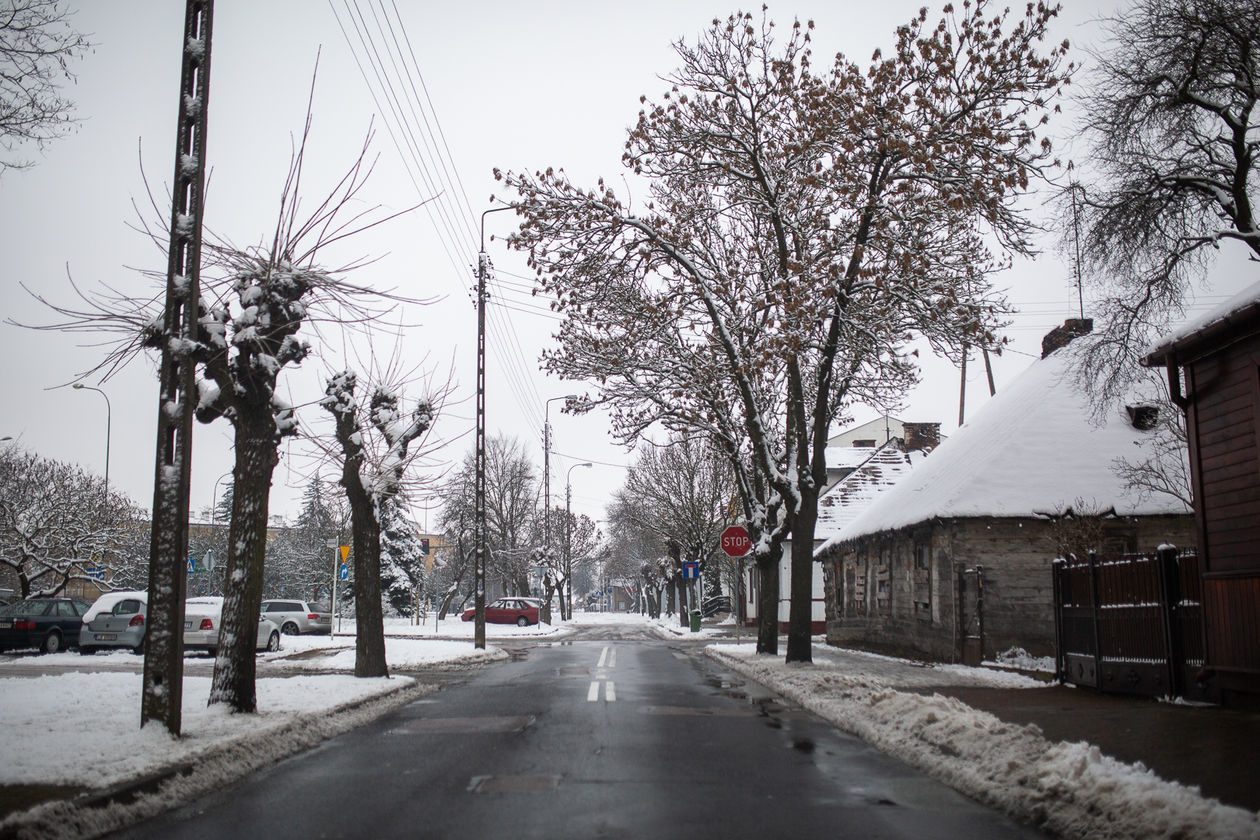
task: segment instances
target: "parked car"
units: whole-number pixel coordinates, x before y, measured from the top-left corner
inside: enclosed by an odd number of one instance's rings
[[[81,654],[90,655],[103,648],[127,648],[142,654],[145,639],[147,606],[147,591],[123,591],[106,593],[98,598],[83,617],[78,636],[78,646]]]
[[[216,654],[219,644],[219,635],[222,622],[221,614],[224,600],[221,596],[200,596],[187,599],[185,612],[184,647],[185,651],[205,651],[212,656]],[[265,616],[260,614],[259,618],[255,650],[276,651],[280,649],[280,628]]]
[[[496,600],[485,607],[486,623],[516,624],[523,627],[539,623],[539,606],[535,603],[531,603],[532,599],[510,597]],[[467,609],[461,616],[463,621],[472,621],[475,617],[475,609]]]
[[[307,634],[330,634],[332,626],[332,616],[328,605],[299,600],[269,599],[262,602],[262,614],[278,625],[282,634],[288,635]]]
[[[80,624],[83,616],[89,608],[86,603],[68,598],[45,598],[38,597],[26,599],[0,608],[0,651],[19,648],[37,648],[46,653],[53,653],[78,644]]]

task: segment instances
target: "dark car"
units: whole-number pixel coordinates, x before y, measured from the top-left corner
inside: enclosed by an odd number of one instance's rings
[[[515,624],[522,627],[539,623],[539,605],[523,598],[510,597],[497,600],[485,607],[486,623]],[[463,621],[472,621],[475,617],[475,609],[467,609],[461,616]]]
[[[68,598],[30,598],[0,608],[0,651],[19,648],[37,648],[46,653],[54,653],[78,644],[79,635],[82,618],[90,608],[88,604]]]

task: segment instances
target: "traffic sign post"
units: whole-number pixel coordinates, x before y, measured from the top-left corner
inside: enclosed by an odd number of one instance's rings
[[[746,556],[751,550],[751,544],[749,536],[745,528],[739,525],[732,525],[724,530],[721,536],[721,548],[728,557],[736,558]]]

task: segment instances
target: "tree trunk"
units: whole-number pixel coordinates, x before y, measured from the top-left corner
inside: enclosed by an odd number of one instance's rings
[[[255,652],[262,596],[269,494],[274,468],[278,461],[277,448],[278,433],[269,405],[255,415],[240,412],[236,418],[234,440],[235,456],[233,493],[224,597],[219,634],[219,644],[214,667],[209,704],[226,703],[235,712],[256,712]]]
[[[341,484],[345,487],[351,511],[355,577],[356,648],[355,677],[388,677],[388,670],[385,653],[380,575],[380,527],[374,501],[363,486],[359,470],[359,459],[346,458]]]
[[[540,612],[540,623],[551,624],[552,619],[551,614],[551,601],[555,591],[555,585],[551,575],[548,573],[544,575],[544,593],[543,602]]]
[[[801,506],[794,523],[791,547],[790,570],[790,605],[787,641],[786,662],[812,662],[812,651],[813,553],[818,497],[817,490],[813,488],[801,488]]]
[[[781,552],[781,543],[767,556],[756,556],[755,563],[759,573],[760,585],[758,600],[758,629],[757,652],[763,654],[778,654],[778,634],[779,564]]]

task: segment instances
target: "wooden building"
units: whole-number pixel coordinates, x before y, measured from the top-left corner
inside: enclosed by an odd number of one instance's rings
[[[1206,315],[1191,322],[1156,345],[1143,360],[1146,365],[1167,367],[1171,396],[1186,412],[1203,594],[1203,617],[1206,651],[1202,679],[1220,692],[1260,694],[1260,284],[1256,284]]]

